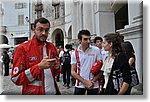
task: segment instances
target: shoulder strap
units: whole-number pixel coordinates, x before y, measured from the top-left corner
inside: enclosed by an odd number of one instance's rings
[[[77,48],[75,51],[75,54],[77,62],[78,63],[80,64],[79,58],[79,54]]]
[[[78,75],[80,76],[80,64],[79,53],[77,49],[75,50],[75,54],[77,62]],[[79,80],[77,83],[77,86],[79,86]]]

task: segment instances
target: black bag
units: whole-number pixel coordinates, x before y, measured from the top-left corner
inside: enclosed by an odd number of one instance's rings
[[[118,68],[116,69],[112,72],[112,79],[114,87],[115,90],[118,91],[119,91],[123,83],[123,78],[122,74],[123,76],[121,69]],[[118,61],[118,59],[119,53],[116,57],[116,65]]]
[[[119,69],[115,70],[114,70],[112,74],[112,79],[114,87],[115,90],[119,91],[123,83],[123,79],[121,70]]]
[[[123,80],[122,73],[120,69],[116,69],[118,70],[113,71],[112,78],[113,78],[114,90],[115,88],[118,92],[119,90],[120,89],[122,84],[123,84]],[[139,80],[137,72],[135,68],[131,66],[130,73],[131,71],[131,82],[130,86],[132,87],[138,85],[139,84]]]
[[[69,52],[70,51],[64,51],[63,55],[62,60],[63,65],[66,65],[70,64],[71,60],[71,56]]]
[[[132,80],[130,86],[133,86],[131,87],[138,85],[139,84],[139,80],[138,75],[136,69],[132,66],[131,65],[130,69]]]
[[[117,69],[113,71],[112,74],[112,79],[114,87],[115,90],[119,91],[123,83],[123,77],[122,70],[121,69]],[[131,80],[131,84],[130,85],[131,87],[135,86],[139,84],[139,80],[138,75],[136,69],[132,66],[130,66]],[[117,61],[118,59],[118,54],[116,59]]]

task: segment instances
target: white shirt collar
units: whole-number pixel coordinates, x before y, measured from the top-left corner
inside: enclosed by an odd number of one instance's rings
[[[82,44],[80,44],[77,49],[79,50],[77,51],[82,51],[82,52],[84,51],[80,49],[81,45]],[[86,51],[89,51],[87,50],[92,48],[91,44],[88,49],[87,47]]]

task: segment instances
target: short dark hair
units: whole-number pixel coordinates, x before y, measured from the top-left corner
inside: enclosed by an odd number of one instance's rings
[[[72,45],[70,43],[70,49],[72,49]]]
[[[44,24],[48,23],[50,28],[50,23],[48,19],[41,17],[43,18],[39,18],[34,21],[34,28],[36,28],[36,24],[39,22],[43,24]]]
[[[82,35],[91,36],[90,32],[87,30],[80,30],[78,34],[78,39],[81,40],[82,39]]]
[[[70,47],[69,43],[68,45],[67,43],[65,46],[66,49],[69,49]]]
[[[101,40],[101,43],[103,41],[102,37],[97,36],[97,37],[94,38],[94,42],[95,44],[97,40]]]

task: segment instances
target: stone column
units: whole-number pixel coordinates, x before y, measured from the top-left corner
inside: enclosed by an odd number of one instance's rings
[[[78,0],[74,0],[73,2],[72,11],[72,39],[77,39],[77,37],[80,25],[79,24],[79,20],[80,18],[78,10],[79,8],[79,1]]]
[[[104,2],[100,1],[98,2],[97,3],[94,8],[95,9],[94,11],[95,21],[96,33],[98,36],[102,36],[103,37],[106,33],[111,32],[115,32],[115,23],[114,19],[115,20],[114,16],[114,12],[112,10],[110,6],[110,3],[107,1]]]
[[[128,0],[128,8],[129,22],[130,27],[132,24],[139,23],[141,24],[143,19],[142,15],[143,13],[142,8],[143,10],[142,0],[137,0],[131,1],[133,0]]]
[[[142,0],[137,0],[131,1],[133,0],[128,0],[128,13],[129,25],[126,25],[124,29],[121,29],[117,31],[120,32],[123,36],[124,34],[125,41],[130,41],[132,44],[135,51],[136,61],[136,67],[139,77],[140,83],[144,82],[143,81],[143,58],[142,60],[143,56],[142,57],[143,48],[142,44],[143,38],[143,17],[142,10],[143,4]]]
[[[91,28],[93,28],[92,25],[93,25],[92,18],[92,3],[91,2],[93,1],[89,0],[83,0],[83,29],[87,29],[88,30],[92,33],[93,33],[93,29]]]

